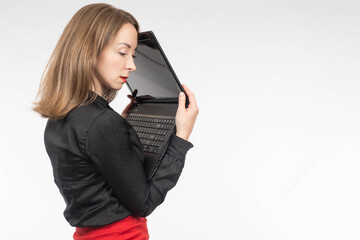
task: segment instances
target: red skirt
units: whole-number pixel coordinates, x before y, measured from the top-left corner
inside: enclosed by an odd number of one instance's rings
[[[98,227],[76,227],[76,231],[73,235],[74,240],[131,240],[148,240],[149,236],[147,226],[147,219],[143,217],[129,216],[124,219],[104,226]]]

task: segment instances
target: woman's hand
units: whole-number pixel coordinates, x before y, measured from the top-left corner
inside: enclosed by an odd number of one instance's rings
[[[184,85],[182,85],[185,91],[189,98],[189,102],[188,108],[185,108],[185,104],[186,100],[185,94],[181,92],[179,96],[179,102],[177,111],[175,119],[177,132],[176,130],[176,135],[186,140],[188,140],[191,133],[196,120],[197,114],[198,116],[199,111],[194,94],[189,90],[187,86],[183,84]]]
[[[125,108],[121,114],[122,117],[125,118],[128,116],[130,110],[136,102],[135,98],[132,95],[128,94],[127,97],[131,100],[130,102]]]

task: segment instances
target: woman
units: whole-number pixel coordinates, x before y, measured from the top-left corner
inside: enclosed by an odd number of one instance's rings
[[[80,9],[68,23],[49,61],[38,92],[40,99],[33,109],[48,119],[44,135],[45,146],[53,167],[54,180],[66,203],[64,215],[70,225],[76,227],[73,239],[149,239],[146,222],[146,217],[159,205],[163,202],[168,191],[175,186],[183,168],[186,153],[192,146],[188,139],[192,131],[198,112],[195,97],[187,87],[183,85],[190,101],[189,107],[185,109],[185,96],[181,92],[179,96],[179,104],[175,120],[177,130],[169,145],[158,169],[150,181],[147,180],[143,165],[144,156],[141,144],[134,130],[124,118],[134,102],[133,98],[120,116],[109,105],[128,78],[136,68],[133,59],[136,47],[139,27],[133,16],[108,4],[90,4]]]

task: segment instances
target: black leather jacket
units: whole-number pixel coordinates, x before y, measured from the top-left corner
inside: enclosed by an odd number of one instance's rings
[[[79,107],[69,112],[65,118],[55,121],[48,119],[44,134],[45,147],[50,158],[53,169],[54,180],[60,191],[66,203],[66,208],[63,214],[72,227],[97,227],[112,223],[133,214],[144,217],[149,215],[155,208],[163,202],[168,191],[175,186],[183,169],[186,153],[193,145],[189,142],[176,136],[172,138],[165,155],[160,165],[152,179],[148,182],[143,166],[144,155],[141,144],[136,133],[129,123],[110,107],[107,101],[97,94],[96,99],[92,104]]]

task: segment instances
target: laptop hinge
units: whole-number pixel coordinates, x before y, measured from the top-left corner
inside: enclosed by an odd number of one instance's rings
[[[135,98],[138,103],[178,103],[178,99],[171,98],[167,99],[149,99],[139,98]]]

